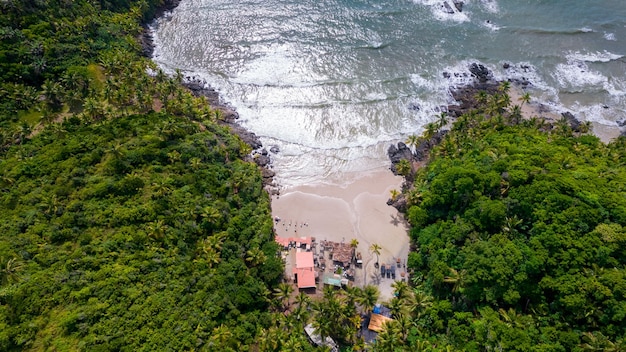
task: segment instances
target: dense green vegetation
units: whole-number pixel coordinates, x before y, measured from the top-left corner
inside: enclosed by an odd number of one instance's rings
[[[606,146],[594,136],[573,132],[564,119],[552,126],[537,119],[520,121],[519,107],[511,108],[505,85],[499,94],[484,98],[484,106],[459,118],[440,144],[432,149],[430,164],[415,175],[414,185],[405,193],[410,205],[407,216],[412,226],[410,235],[418,251],[410,253],[409,264],[414,271],[414,279],[434,297],[433,309],[417,322],[425,335],[434,336],[458,349],[473,351],[492,349],[558,351],[625,349],[626,318],[626,141],[623,137]]]
[[[202,133],[196,124],[154,113],[126,117],[91,125],[70,121],[63,124],[63,130],[50,128],[19,148],[10,148],[0,164],[0,172],[3,176],[0,255],[3,260],[3,284],[0,296],[3,327],[0,339],[2,349],[29,347],[80,348],[90,350],[100,346],[106,349],[189,349],[208,344],[213,332],[223,324],[230,330],[233,338],[223,342],[232,347],[251,343],[257,326],[267,321],[268,283],[274,283],[280,278],[282,265],[276,255],[267,195],[262,191],[261,178],[254,164],[241,161],[240,142],[215,124]]]
[[[274,322],[270,307],[272,289],[282,277],[282,265],[274,242],[268,196],[262,189],[261,175],[255,164],[243,160],[251,149],[216,121],[219,116],[204,100],[193,97],[179,85],[181,75],[170,79],[139,55],[136,35],[141,31],[140,22],[150,16],[160,1],[4,1],[0,3],[0,177],[0,351],[21,350],[244,350],[255,344],[258,336]]]

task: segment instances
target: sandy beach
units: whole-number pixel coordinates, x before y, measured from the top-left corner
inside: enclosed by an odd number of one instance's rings
[[[392,298],[391,279],[381,279],[379,269],[375,268],[376,257],[369,250],[372,243],[377,243],[381,248],[379,263],[395,263],[399,257],[404,264],[408,256],[409,246],[408,228],[401,214],[394,208],[386,204],[392,189],[400,189],[402,178],[394,175],[388,169],[380,169],[361,175],[347,175],[354,181],[345,186],[319,184],[302,186],[282,190],[281,196],[274,196],[272,200],[272,212],[274,217],[279,217],[280,221],[275,223],[276,232],[279,237],[312,236],[318,241],[325,240],[348,243],[355,237],[359,242],[357,249],[363,256],[363,268],[357,271],[355,285],[375,284],[379,286],[381,293],[381,302]]]

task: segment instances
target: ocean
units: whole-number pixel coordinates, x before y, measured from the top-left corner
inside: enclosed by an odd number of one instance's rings
[[[267,148],[277,146],[280,150],[272,159],[278,182],[285,187],[320,183],[343,184],[357,175],[390,166],[385,152],[389,145],[406,139],[408,135],[421,133],[426,124],[435,120],[442,107],[451,103],[450,88],[470,82],[468,67],[473,62],[481,63],[493,71],[495,78],[525,81],[532,100],[549,106],[557,112],[571,112],[580,119],[613,127],[626,118],[626,2],[619,0],[465,0],[460,12],[450,0],[183,0],[178,7],[152,23],[155,48],[153,60],[168,73],[178,68],[186,75],[203,79],[239,112],[241,124],[257,134]]]

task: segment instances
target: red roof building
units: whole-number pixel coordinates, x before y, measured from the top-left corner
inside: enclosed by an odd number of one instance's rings
[[[296,277],[298,288],[307,288],[316,287],[315,280],[315,272],[314,267],[313,252],[296,252],[296,267],[292,270]]]

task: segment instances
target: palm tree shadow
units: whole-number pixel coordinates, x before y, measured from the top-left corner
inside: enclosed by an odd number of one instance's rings
[[[370,275],[371,282],[375,285],[380,285],[381,280],[381,276],[379,272],[376,272]]]
[[[395,226],[399,226],[401,223],[402,222],[399,216],[391,215],[391,219],[390,223]]]

